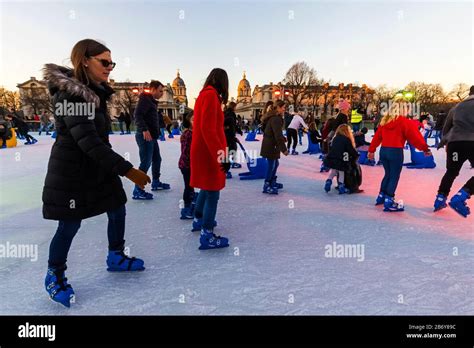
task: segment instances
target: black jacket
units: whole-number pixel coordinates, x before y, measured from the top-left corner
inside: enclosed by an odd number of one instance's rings
[[[113,92],[111,88],[105,84],[100,86],[92,85],[87,86],[74,79],[70,69],[51,64],[47,64],[44,69],[44,77],[47,82],[55,112],[55,117],[57,136],[51,150],[42,198],[43,202],[43,215],[45,219],[59,220],[72,219],[85,219],[117,208],[126,203],[127,199],[119,176],[124,176],[133,166],[121,156],[112,150],[108,137],[110,129],[110,120],[107,114],[107,107],[106,102]],[[56,105],[65,101],[71,103],[92,103],[95,107],[93,118],[88,115],[59,115]]]
[[[309,130],[308,132],[312,143],[316,144],[321,142],[321,135],[317,129],[315,130]]]
[[[354,139],[356,144],[356,148],[363,146],[369,146],[370,144],[370,142],[367,142],[365,139],[365,134],[359,131],[354,134]]]
[[[160,128],[164,128],[160,124],[160,116],[157,108],[158,102],[151,94],[147,93],[141,93],[134,113],[135,122],[137,127],[137,132],[149,131],[153,139],[158,139],[160,135]]]
[[[24,132],[29,132],[30,129],[28,124],[22,119],[16,116],[13,116],[12,119],[13,126],[23,133]]]
[[[351,143],[350,139],[342,135],[336,135],[333,139],[329,152],[324,161],[325,165],[330,168],[342,171],[347,171],[350,167],[351,162],[352,162],[358,158],[358,153]]]
[[[225,111],[224,116],[224,131],[227,143],[229,150],[237,150],[237,146],[236,133],[237,129],[236,120],[237,118],[235,112],[229,109]]]

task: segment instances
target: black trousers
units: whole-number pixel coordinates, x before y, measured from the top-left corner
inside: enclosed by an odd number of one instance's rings
[[[185,186],[183,194],[183,198],[185,205],[185,207],[190,207],[194,196],[194,188],[190,186],[190,181],[191,173],[190,168],[185,168],[181,170],[183,177],[183,179]]]
[[[287,131],[288,145],[288,149],[290,149],[293,140],[293,150],[295,150],[298,143],[298,134],[297,130],[292,128],[288,128]]]
[[[454,181],[458,175],[464,163],[468,160],[472,163],[474,162],[474,141],[458,141],[456,142],[450,142],[447,146],[447,160],[446,164],[447,170],[442,179],[439,188],[438,193],[448,196]],[[470,194],[474,194],[474,176],[473,175],[462,188],[466,189]]]

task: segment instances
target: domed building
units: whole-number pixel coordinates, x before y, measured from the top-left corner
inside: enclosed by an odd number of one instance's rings
[[[368,105],[373,101],[374,90],[364,84],[360,87],[350,83],[345,86],[343,82],[335,86],[330,86],[328,82],[323,85],[316,85],[309,88],[306,95],[300,101],[299,107],[313,113],[318,116],[318,110],[327,110],[329,105],[331,110],[336,108],[340,98],[345,98],[351,103],[356,104],[362,102]],[[291,86],[285,85],[281,82],[275,84],[271,82],[262,86],[256,85],[252,93],[249,81],[247,79],[244,71],[243,78],[239,83],[237,93],[237,101],[236,113],[248,120],[259,119],[263,111],[265,104],[269,101],[275,101],[279,99],[283,99],[291,104]]]
[[[252,102],[252,94],[250,85],[249,81],[246,79],[246,75],[244,71],[242,80],[239,83],[237,93],[237,103],[247,104]]]
[[[177,76],[173,81],[171,87],[173,91],[173,97],[176,103],[188,105],[188,102],[186,94],[186,88],[185,84],[183,80],[180,76],[179,69],[177,72]]]

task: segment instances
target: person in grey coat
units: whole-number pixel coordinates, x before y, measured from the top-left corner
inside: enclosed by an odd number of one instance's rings
[[[442,139],[438,147],[438,149],[446,145],[447,159],[446,165],[447,169],[441,181],[435,201],[433,210],[437,211],[447,207],[446,201],[454,181],[458,175],[464,163],[468,160],[474,164],[474,86],[471,86],[468,98],[458,104],[449,111],[442,133]],[[465,184],[456,195],[454,195],[451,199],[448,205],[461,215],[465,217],[470,214],[470,210],[466,202],[474,192],[474,175]]]

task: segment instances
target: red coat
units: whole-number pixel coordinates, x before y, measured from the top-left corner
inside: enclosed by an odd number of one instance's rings
[[[190,186],[206,190],[215,191],[222,190],[225,186],[226,175],[220,168],[220,156],[225,153],[227,145],[224,130],[224,117],[219,96],[215,88],[211,86],[206,86],[200,93],[195,104],[193,122],[193,133],[191,147],[191,175]]]
[[[428,146],[416,125],[413,121],[406,118],[407,117],[400,116],[395,120],[388,123],[383,126],[379,126],[373,138],[368,151],[373,153],[380,144],[385,147],[403,148],[406,141],[407,141],[421,151],[428,151]]]

